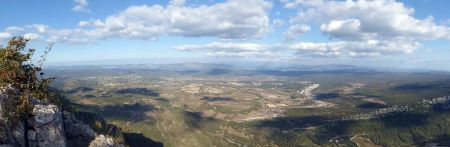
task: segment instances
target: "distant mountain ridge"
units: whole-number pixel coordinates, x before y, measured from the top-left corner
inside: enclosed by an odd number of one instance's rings
[[[80,65],[58,66],[50,66],[45,68],[50,72],[55,71],[59,72],[63,71],[70,72],[68,71],[84,70],[89,71],[93,74],[97,72],[105,72],[107,73],[122,72],[122,74],[127,74],[147,72],[149,73],[191,75],[216,76],[237,75],[252,76],[257,75],[280,76],[287,76],[291,77],[296,76],[300,76],[316,74],[354,74],[365,75],[372,74],[395,73],[402,74],[402,73],[425,74],[447,74],[450,72],[436,71],[408,71],[377,68],[365,67],[350,65],[333,64],[325,65],[303,65],[299,64],[295,65],[270,65],[266,66],[256,65],[251,66],[230,64],[218,63],[183,62],[185,63],[167,64],[134,64],[112,65]]]

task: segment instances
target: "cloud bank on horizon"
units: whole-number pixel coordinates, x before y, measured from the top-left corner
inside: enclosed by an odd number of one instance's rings
[[[74,45],[87,44],[95,44],[109,39],[146,40],[158,43],[158,39],[162,37],[203,38],[211,38],[209,43],[188,43],[174,45],[170,48],[180,52],[194,52],[216,57],[230,57],[267,59],[344,58],[373,58],[406,54],[410,54],[424,47],[423,42],[438,40],[450,41],[450,28],[449,23],[439,23],[430,15],[422,20],[414,16],[415,9],[407,6],[402,2],[391,0],[332,1],[328,0],[283,0],[277,1],[255,0],[229,0],[207,4],[191,4],[184,0],[173,0],[165,4],[151,4],[133,5],[103,18],[94,18],[80,21],[71,28],[56,28],[49,24],[40,24],[32,23],[21,26],[9,26],[0,31],[0,40],[4,40],[18,34],[30,39],[45,42],[54,42]],[[90,4],[96,1],[74,0],[72,9],[73,13],[82,12],[95,13],[95,9],[90,8]],[[307,38],[310,36],[320,36],[328,39],[318,39],[311,41],[304,41],[300,38]],[[277,41],[265,41],[276,33],[273,32],[280,32]],[[294,12],[289,16],[284,16],[281,11]],[[275,3],[281,5],[275,8]]]

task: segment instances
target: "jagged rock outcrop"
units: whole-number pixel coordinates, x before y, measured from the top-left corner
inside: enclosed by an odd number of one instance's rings
[[[19,121],[18,123],[12,124],[7,123],[0,113],[0,147],[25,147],[27,143],[29,147],[81,147],[85,146],[104,147],[108,146],[115,147],[122,147],[123,145],[115,143],[111,137],[97,134],[89,126],[78,120],[74,116],[69,113],[63,113],[56,105],[48,104],[33,99],[34,106],[32,111],[29,115],[29,118],[24,122]],[[8,95],[4,94],[4,91],[0,90],[0,112],[4,112],[5,105],[7,105]]]
[[[66,112],[63,117],[66,135],[67,143],[69,147],[73,147],[88,146],[90,142],[94,140],[96,136],[96,134],[91,128],[89,125],[85,124],[77,119],[71,114]]]
[[[56,105],[50,105],[38,104],[34,106],[31,119],[29,121],[32,123],[29,123],[32,129],[28,131],[28,135],[30,135],[30,132],[35,132],[36,136],[31,136],[31,138],[35,138],[37,140],[32,140],[28,137],[29,142],[35,142],[36,146],[43,147],[51,146],[58,147],[62,147],[66,146],[65,132],[63,128],[63,123],[62,114]]]
[[[9,130],[5,132],[5,137],[10,137],[5,139],[6,143],[16,146],[25,147],[27,143],[31,147],[63,147],[67,146],[66,144],[65,133],[63,123],[62,114],[56,105],[46,104],[34,101],[41,104],[35,104],[35,105],[30,115],[31,117],[28,118],[25,124],[22,120],[14,124],[6,125],[8,124],[2,117],[0,120],[2,122],[4,130]],[[2,98],[6,98],[8,97],[2,94]],[[4,111],[2,108],[0,111]],[[0,105],[4,105],[3,103]]]

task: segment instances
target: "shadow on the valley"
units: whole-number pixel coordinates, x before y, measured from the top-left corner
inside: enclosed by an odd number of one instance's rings
[[[397,86],[392,88],[392,90],[402,91],[409,90],[423,90],[435,88],[439,86],[440,85],[432,84],[427,84],[415,83],[413,84],[408,84]]]
[[[123,133],[125,141],[130,147],[162,147],[164,146],[163,143],[155,141],[145,137],[144,135],[136,133]]]
[[[323,100],[337,98],[340,96],[339,93],[336,93],[333,92],[329,93],[320,93],[315,96],[315,99],[319,100]]]
[[[332,119],[330,117],[320,116],[307,116],[305,117],[281,117],[259,121],[256,126],[257,127],[263,127],[274,128],[283,130],[287,130],[295,128],[303,128],[319,126],[324,124],[328,122],[326,121]]]
[[[214,122],[217,121],[213,118],[209,117],[203,117],[201,113],[202,112],[195,112],[183,111],[184,119],[185,124],[186,124],[191,128],[198,129],[202,127],[203,126],[208,123]]]
[[[271,128],[272,131],[268,137],[280,141],[281,140],[288,141],[296,138],[296,134],[291,132],[306,131],[310,130],[317,132],[310,135],[309,138],[313,141],[318,144],[325,144],[331,139],[337,136],[346,136],[349,132],[349,128],[356,122],[352,121],[330,121],[337,118],[333,117],[317,116],[307,116],[305,117],[282,117],[269,120],[264,120],[259,122],[255,127],[267,128]],[[281,145],[285,144],[285,142],[278,142],[277,144]]]
[[[312,138],[314,142],[320,144],[324,144],[328,142],[333,139],[350,138],[351,130],[353,125],[357,124],[357,122],[352,120],[348,120],[350,121],[345,121],[331,122],[321,126],[321,129],[318,129],[316,135],[315,133],[313,138]]]
[[[450,102],[448,102],[446,103],[436,104],[432,106],[432,109],[437,112],[450,112]]]
[[[147,104],[138,103],[132,104],[120,104],[101,106],[87,105],[83,105],[74,103],[70,103],[71,109],[82,110],[84,111],[82,112],[94,112],[103,116],[109,118],[117,119],[125,121],[136,122],[145,120],[149,119],[147,115],[146,116],[146,112],[157,110],[153,105]]]
[[[442,90],[450,89],[450,80],[442,80],[440,81],[429,82],[423,83],[413,83],[401,85],[391,88],[391,90],[396,91],[414,91],[427,90],[431,90],[444,89]]]
[[[446,147],[450,146],[450,134],[443,134],[430,141],[426,141],[426,143],[423,143],[425,139],[423,138],[418,138],[414,139],[417,145],[418,144],[422,144],[422,146],[427,147]]]
[[[99,109],[101,110],[103,115],[107,117],[115,118],[116,117],[120,118],[124,120],[138,122],[138,121],[142,121],[147,119],[146,112],[156,110],[155,106],[148,104],[136,103],[134,104],[124,104],[108,105]]]
[[[386,127],[399,128],[409,128],[409,127],[425,125],[427,122],[427,121],[430,116],[429,114],[420,113],[410,112],[400,112],[396,113],[393,113],[377,119],[375,119],[383,123]]]
[[[66,91],[65,92],[65,93],[70,94],[72,94],[80,92],[90,92],[94,90],[94,89],[87,87],[78,87],[70,90]]]
[[[366,109],[373,109],[386,108],[387,106],[383,104],[379,103],[369,102],[368,103],[364,103],[357,106],[356,106],[357,108]]]
[[[81,121],[87,124],[96,132],[112,136],[119,135],[122,129],[112,124],[108,124],[105,118],[111,118],[120,119],[126,121],[140,121],[147,118],[145,112],[156,110],[154,106],[146,104],[142,104],[138,103],[130,105],[111,105],[103,107],[95,106],[89,106],[72,103],[66,99],[63,99],[62,103],[66,111],[71,111],[74,116]],[[128,133],[122,132],[124,138],[126,143],[131,147],[161,147],[164,145],[162,143],[154,141],[151,139],[146,137],[141,134],[133,133]],[[83,111],[76,111],[81,110]]]
[[[91,112],[79,112],[75,114],[76,118],[89,125],[94,130],[99,133],[108,135],[113,136],[115,136],[121,132],[121,129],[114,125],[110,124],[108,124],[102,116]],[[125,143],[131,147],[162,147],[164,143],[157,142],[142,135],[143,134],[133,133],[128,133],[122,132],[123,138],[124,136]],[[78,142],[73,142],[75,143],[71,143],[71,144],[83,146],[87,146],[88,145],[83,145]],[[99,121],[102,127],[99,127]],[[86,141],[89,142],[91,141]]]
[[[339,117],[312,116],[300,117],[283,117],[266,120],[257,121],[255,125],[258,128],[269,128],[270,132],[268,138],[280,141],[276,143],[280,145],[285,144],[281,141],[288,141],[291,139],[295,139],[298,134],[294,132],[315,132],[308,135],[307,137],[317,144],[321,145],[329,143],[329,141],[334,139],[341,140],[339,139],[347,140],[355,134],[360,134],[370,132],[382,134],[389,133],[393,130],[398,131],[415,127],[424,126],[428,123],[428,118],[431,116],[427,113],[418,113],[400,112],[387,115],[379,118],[368,120],[349,120],[331,121]]]
[[[235,101],[235,100],[229,97],[212,97],[204,96],[201,100],[212,102],[217,101]]]
[[[153,96],[155,97],[160,96],[160,92],[159,94],[157,91],[145,88],[121,88],[123,89],[119,89],[115,91],[116,93],[121,94],[134,94],[148,96]]]

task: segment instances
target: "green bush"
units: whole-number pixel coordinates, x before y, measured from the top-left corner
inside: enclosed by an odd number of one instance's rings
[[[38,62],[41,65],[34,65],[31,60],[31,59],[36,49],[30,49],[26,47],[29,40],[22,37],[15,37],[8,41],[8,46],[0,49],[0,88],[6,89],[6,93],[9,97],[4,105],[4,111],[2,111],[2,115],[7,122],[13,123],[18,120],[28,117],[29,112],[32,111],[33,107],[32,98],[53,104],[58,103],[58,95],[49,90],[49,84],[52,78],[45,78],[41,68],[46,56],[51,49],[51,44],[46,50],[41,58]]]

